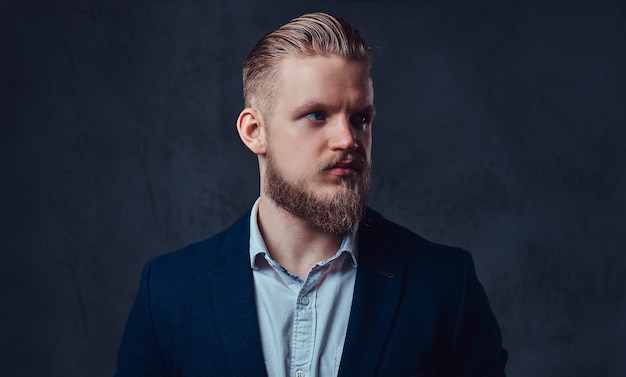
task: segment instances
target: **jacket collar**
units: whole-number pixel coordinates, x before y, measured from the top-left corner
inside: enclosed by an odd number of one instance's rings
[[[226,263],[213,273],[212,289],[213,305],[218,321],[217,331],[222,340],[223,347],[231,375],[250,376],[266,376],[266,372],[260,339],[260,333],[256,311],[252,273],[250,268],[248,248],[249,242],[249,225],[250,211],[225,231],[220,253]]]
[[[394,258],[385,257],[396,247],[393,243],[399,241],[381,236],[387,233],[388,222],[375,212],[369,209],[361,223],[359,238],[359,263],[351,312],[338,376],[374,376],[377,370],[381,370],[384,353],[390,331],[398,310],[403,286],[405,279],[406,267]]]

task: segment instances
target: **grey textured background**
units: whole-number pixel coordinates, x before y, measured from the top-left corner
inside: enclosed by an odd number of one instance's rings
[[[461,246],[472,250],[478,271],[502,327],[505,347],[511,352],[508,376],[624,376],[626,347],[626,260],[624,256],[626,193],[625,85],[626,6],[620,1],[598,3],[558,1],[319,2],[315,6],[299,2],[191,1],[119,1],[69,0],[0,5],[0,214],[0,299],[0,376],[112,376],[123,324],[137,289],[141,267],[148,259],[213,234],[237,219],[253,203],[258,191],[256,158],[240,143],[233,124],[242,106],[240,68],[247,53],[262,35],[301,13],[322,9],[343,16],[359,27],[376,52],[374,74],[378,115],[374,127],[374,168],[371,204],[383,214],[434,241]]]

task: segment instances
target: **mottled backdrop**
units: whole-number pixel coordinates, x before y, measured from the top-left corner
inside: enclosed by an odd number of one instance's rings
[[[148,259],[209,236],[230,224],[251,206],[259,191],[256,159],[238,139],[234,122],[242,106],[240,68],[247,53],[262,35],[303,12],[323,10],[345,17],[360,28],[375,52],[374,76],[378,114],[374,127],[374,168],[371,204],[383,214],[434,241],[462,246],[472,251],[478,271],[502,328],[505,347],[510,350],[509,377],[623,376],[626,368],[626,259],[623,254],[626,237],[626,118],[626,7],[623,2],[519,1],[319,2],[253,1],[142,1],[59,0],[0,5],[0,295],[0,376],[111,377],[124,322],[137,290],[141,268]]]

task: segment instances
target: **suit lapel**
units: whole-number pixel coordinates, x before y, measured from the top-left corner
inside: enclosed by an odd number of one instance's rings
[[[391,328],[395,319],[404,283],[406,270],[405,266],[391,258],[384,258],[392,249],[393,245],[381,235],[385,234],[383,218],[369,210],[367,215],[360,225],[359,238],[359,252],[358,267],[353,300],[345,344],[338,376],[374,376],[380,368],[383,355]]]
[[[225,261],[224,265],[213,273],[212,290],[213,303],[219,326],[216,330],[221,337],[225,354],[232,376],[267,376],[261,347],[254,295],[254,288],[249,259],[249,213],[227,230],[221,253]]]

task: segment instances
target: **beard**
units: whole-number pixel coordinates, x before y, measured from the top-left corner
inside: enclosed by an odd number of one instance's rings
[[[322,173],[341,161],[351,160],[357,176],[337,177],[337,184],[344,186],[340,192],[329,197],[321,197],[310,188],[310,184],[302,180],[292,183],[285,178],[276,165],[269,150],[266,156],[265,185],[264,191],[277,205],[292,214],[304,220],[309,224],[321,229],[325,232],[335,234],[343,234],[352,228],[365,214],[370,183],[371,163],[362,155],[354,153],[344,153],[326,163],[319,169],[318,173]]]

